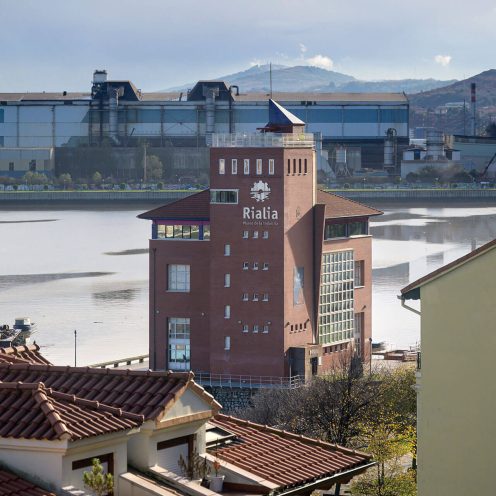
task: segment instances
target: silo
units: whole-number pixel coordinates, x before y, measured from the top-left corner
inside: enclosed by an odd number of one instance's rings
[[[438,160],[444,156],[444,137],[442,132],[434,130],[430,130],[427,134],[426,145],[426,158],[429,160]]]
[[[397,133],[395,128],[389,128],[386,133],[386,137],[384,143],[384,168],[394,169],[396,166],[396,137]]]

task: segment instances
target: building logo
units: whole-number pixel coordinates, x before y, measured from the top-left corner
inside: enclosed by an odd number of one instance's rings
[[[263,202],[268,199],[271,190],[267,182],[259,181],[254,183],[253,187],[251,189],[251,197],[258,202]]]

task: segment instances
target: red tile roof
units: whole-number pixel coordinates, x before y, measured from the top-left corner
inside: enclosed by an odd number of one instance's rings
[[[401,294],[406,296],[409,292],[418,288],[438,277],[477,257],[490,250],[496,248],[496,238],[476,249],[446,265],[420,278],[401,289]]]
[[[160,219],[177,220],[205,220],[209,219],[210,211],[210,191],[209,189],[193,194],[187,197],[177,200],[173,202],[138,215],[138,218],[156,220]]]
[[[195,386],[192,373],[141,371],[118,369],[99,369],[87,367],[79,367],[44,365],[21,363],[0,363],[0,381],[32,383],[43,382],[47,388],[52,388],[57,391],[74,395],[87,400],[97,401],[129,412],[144,416],[146,420],[159,418],[164,409],[170,407],[189,385]],[[220,408],[212,396],[205,392],[198,385],[197,389],[203,391],[205,397],[215,409]]]
[[[58,392],[44,386],[43,383],[16,383],[2,382],[0,386],[0,437],[4,438],[57,440],[64,439],[73,441],[85,438],[135,428],[142,424],[144,416],[129,413],[117,408],[93,401],[79,398],[73,395]]]
[[[45,364],[52,364],[39,352],[40,348],[36,343],[31,345],[17,346],[6,348],[0,348],[0,362],[9,363],[22,363]]]
[[[326,192],[321,190],[317,190],[316,204],[325,204],[325,216],[327,219],[331,219],[353,217],[367,217],[381,215],[384,213],[383,212],[374,208],[370,207],[358,202],[342,197],[338,195]]]
[[[370,455],[327,443],[236,418],[218,414],[210,422],[236,435],[237,439],[232,443],[213,448],[210,452],[221,460],[232,464],[282,487],[297,486],[336,475],[342,472],[356,469],[358,473],[364,470],[371,461]]]
[[[5,496],[55,496],[55,494],[45,490],[23,479],[12,473],[5,470],[0,470],[0,495]]]

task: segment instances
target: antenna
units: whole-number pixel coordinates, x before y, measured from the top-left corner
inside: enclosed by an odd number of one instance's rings
[[[270,61],[269,65],[269,69],[270,85],[270,98],[271,100],[273,95],[272,92],[272,65]]]

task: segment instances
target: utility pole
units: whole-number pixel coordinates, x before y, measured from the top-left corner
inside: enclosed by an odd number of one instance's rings
[[[272,65],[270,61],[269,65],[269,69],[270,85],[270,98],[271,100],[273,96],[272,87]]]
[[[77,330],[74,330],[74,365],[76,368],[77,364]]]
[[[147,179],[147,143],[145,142],[143,146],[144,150],[143,163],[143,182],[146,183]]]

